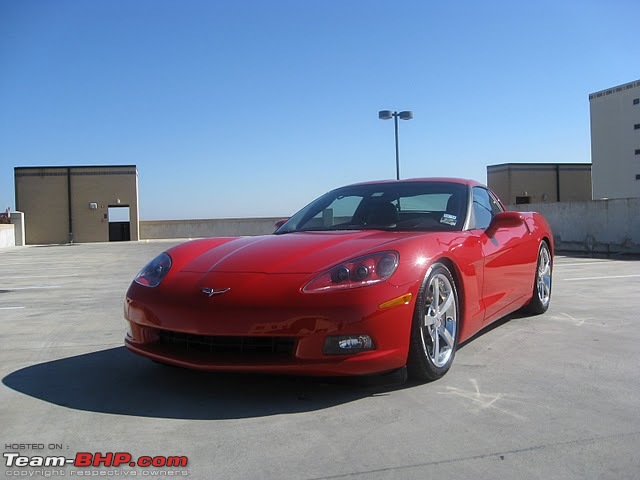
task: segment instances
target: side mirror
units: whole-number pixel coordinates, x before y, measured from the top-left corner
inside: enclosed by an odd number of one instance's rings
[[[499,229],[504,228],[513,228],[518,227],[524,224],[524,216],[519,212],[510,211],[507,211],[496,214],[493,218],[489,226],[485,232],[489,237],[496,233]]]
[[[290,219],[286,218],[284,219],[278,220],[274,225],[276,230],[280,228],[285,223]]]

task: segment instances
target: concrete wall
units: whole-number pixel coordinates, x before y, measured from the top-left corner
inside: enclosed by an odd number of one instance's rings
[[[109,207],[119,207],[130,206],[130,236],[132,241],[139,240],[138,197],[138,178],[136,168],[127,168],[100,167],[97,172],[80,169],[72,169],[72,197],[74,242],[98,242],[109,241],[109,224],[107,215]],[[89,210],[89,203],[97,203],[98,210]]]
[[[50,168],[48,169],[23,171],[16,168],[16,209],[25,212],[29,223],[25,225],[26,240],[27,244],[67,243],[69,239],[68,218],[67,168]]]
[[[139,240],[138,189],[138,178],[136,166],[88,166],[86,167],[15,167],[16,208],[26,214],[25,234],[27,244],[61,244],[69,242],[69,198],[71,198],[71,208],[73,235],[73,242],[86,242],[109,241],[108,207],[113,206],[130,206],[130,240]],[[89,209],[90,202],[98,205],[96,209]]]
[[[140,239],[148,239],[189,238],[196,238],[220,236],[248,236],[270,234],[275,231],[274,224],[283,217],[273,218],[252,218],[230,219],[207,219],[152,221],[140,221]]]
[[[11,213],[11,217],[10,219],[12,225],[13,223],[15,230],[15,246],[25,246],[25,228],[24,213],[22,212],[15,211]]]
[[[640,100],[637,104],[633,101],[640,98],[640,80],[598,92],[590,95],[591,152],[593,167],[593,199],[640,197],[640,179],[635,178],[640,172],[640,154],[636,154],[640,146],[640,129],[633,126],[640,124]]]
[[[557,250],[568,252],[603,253],[627,253],[640,254],[640,198],[629,198],[627,199],[601,200],[582,202],[543,203],[524,205],[509,205],[507,209],[518,211],[536,211],[543,214],[552,228]]]
[[[9,225],[5,224],[0,224],[0,248],[6,247],[10,247],[15,246],[15,240],[14,225],[10,224]]]
[[[543,214],[553,230],[556,249],[562,252],[605,253],[627,253],[640,254],[640,198],[575,202],[557,202],[507,206],[508,210],[521,211],[536,211]],[[274,225],[281,217],[267,218],[217,219],[158,221],[140,221],[141,239],[192,238],[272,234],[275,229]]]

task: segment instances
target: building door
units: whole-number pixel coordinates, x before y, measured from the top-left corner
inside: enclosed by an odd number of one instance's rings
[[[109,230],[109,241],[130,241],[130,210],[129,206],[122,206],[109,206],[108,210]]]

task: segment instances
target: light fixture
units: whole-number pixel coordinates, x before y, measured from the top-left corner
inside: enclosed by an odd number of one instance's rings
[[[388,110],[382,110],[378,112],[379,119],[385,120],[394,119],[395,141],[396,167],[396,179],[400,180],[399,157],[398,127],[398,118],[404,120],[408,120],[413,119],[413,111],[402,111],[400,112]]]
[[[361,334],[357,334],[351,335],[330,336],[326,337],[323,348],[323,353],[326,355],[352,354],[375,349],[375,344],[369,335]]]

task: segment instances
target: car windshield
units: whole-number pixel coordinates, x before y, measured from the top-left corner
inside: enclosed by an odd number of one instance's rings
[[[410,182],[390,183],[356,185],[340,188],[327,193],[300,210],[274,233],[280,234],[304,231],[364,230],[441,231],[461,230],[466,216],[468,192],[467,185],[444,182]]]

